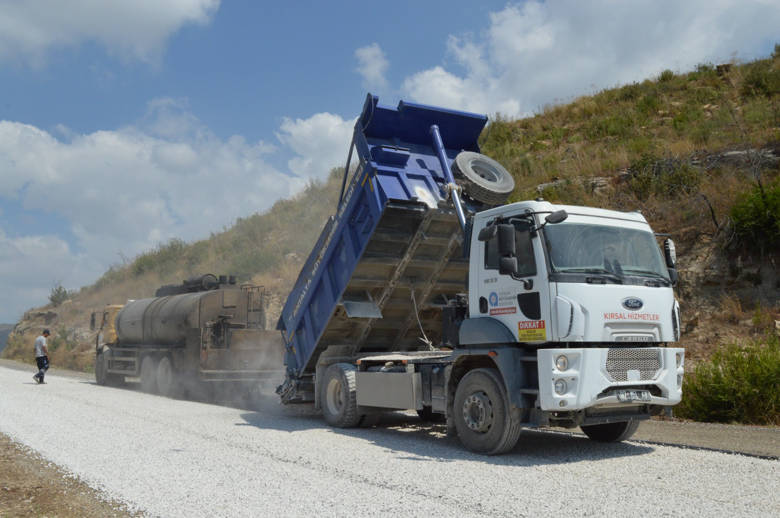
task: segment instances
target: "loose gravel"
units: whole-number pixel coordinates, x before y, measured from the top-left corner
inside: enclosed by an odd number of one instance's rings
[[[391,414],[374,429],[331,430],[309,412],[272,405],[258,412],[147,395],[137,391],[96,386],[86,379],[48,375],[46,385],[36,386],[28,372],[0,367],[0,432],[29,447],[107,495],[151,516],[386,516],[537,516],[542,515],[581,516],[623,515],[640,516],[780,516],[780,462],[746,456],[641,443],[601,444],[568,434],[524,432],[517,448],[508,455],[487,458],[464,451],[455,438],[444,437],[444,427],[425,425],[409,415]]]

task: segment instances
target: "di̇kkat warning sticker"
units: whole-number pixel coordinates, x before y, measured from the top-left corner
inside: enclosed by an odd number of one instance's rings
[[[546,341],[546,326],[544,320],[540,320],[536,321],[518,321],[518,340],[522,342],[542,341]]]

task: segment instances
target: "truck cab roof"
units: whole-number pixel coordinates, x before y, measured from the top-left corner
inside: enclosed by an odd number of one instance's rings
[[[638,211],[627,212],[597,208],[570,205],[556,204],[546,201],[522,201],[489,209],[478,213],[475,217],[479,219],[498,217],[510,214],[533,214],[542,213],[540,214],[550,213],[559,210],[564,210],[570,215],[575,215],[588,216],[628,221],[647,224],[645,217]]]

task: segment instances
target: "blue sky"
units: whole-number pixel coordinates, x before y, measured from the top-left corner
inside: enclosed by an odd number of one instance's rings
[[[769,54],[780,37],[780,7],[776,1],[594,1],[515,2],[507,1],[277,2],[198,0],[160,1],[39,0],[27,2],[0,0],[0,287],[0,321],[16,321],[27,308],[43,304],[55,282],[73,290],[95,280],[109,267],[171,238],[200,239],[231,224],[236,218],[269,208],[276,199],[290,196],[344,161],[354,119],[368,90],[390,105],[401,99],[515,118],[533,114],[546,104],[561,102],[605,88],[655,76],[666,68],[685,71],[700,63],[751,59]]]

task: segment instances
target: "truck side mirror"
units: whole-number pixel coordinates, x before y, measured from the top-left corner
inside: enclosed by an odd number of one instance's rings
[[[497,232],[497,226],[492,224],[482,228],[478,235],[478,241],[485,242],[491,240],[495,236]]]
[[[497,224],[498,242],[498,248],[499,256],[502,257],[514,256],[516,251],[515,232],[515,227],[510,224]]]
[[[505,256],[501,256],[499,260],[499,275],[509,275],[513,276],[517,275],[518,271],[518,265],[517,258],[513,256],[509,257]]]
[[[560,210],[552,212],[545,217],[545,221],[550,224],[556,224],[562,222],[567,219],[568,213],[564,210]]]
[[[93,331],[95,330],[96,326],[96,313],[94,312],[92,312],[90,318],[90,330]]]
[[[674,269],[676,264],[676,251],[674,243],[671,238],[664,239],[664,254],[666,262],[668,268]]]
[[[676,287],[678,282],[679,277],[678,274],[677,270],[674,268],[668,268],[668,271],[672,285]]]

